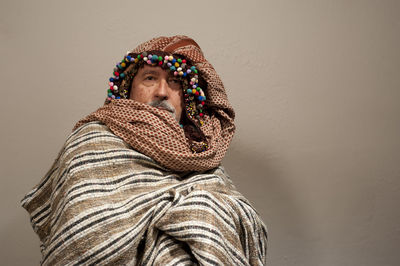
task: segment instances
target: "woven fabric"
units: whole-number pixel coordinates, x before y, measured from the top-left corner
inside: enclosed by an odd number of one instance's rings
[[[99,122],[90,122],[77,129],[70,135],[50,170],[37,186],[22,199],[22,205],[30,214],[32,226],[40,238],[42,255],[41,265],[264,265],[266,256],[267,232],[264,224],[250,202],[239,193],[222,167],[203,172],[189,172],[177,174],[164,168],[151,158],[134,150],[124,141]]]
[[[205,90],[207,111],[204,115],[204,125],[197,129],[201,132],[208,147],[206,151],[198,153],[193,152],[183,130],[174,119],[158,109],[129,99],[123,99],[113,100],[77,123],[74,128],[75,129],[88,122],[95,121],[101,121],[110,128],[113,133],[119,136],[136,150],[152,158],[168,169],[176,171],[200,171],[212,169],[218,166],[224,157],[235,132],[233,109],[229,102],[222,82],[212,65],[206,60],[201,50],[195,41],[186,36],[175,36],[171,37],[158,37],[140,45],[131,52],[140,53],[145,51],[156,50],[184,56],[191,61],[199,71],[199,75],[206,81],[207,85]],[[202,145],[194,143],[194,147]]]

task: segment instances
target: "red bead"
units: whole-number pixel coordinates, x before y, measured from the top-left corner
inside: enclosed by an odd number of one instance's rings
[[[158,64],[160,66],[164,63],[161,61],[159,61]]]
[[[182,63],[186,63],[186,60],[184,59],[183,58]]]
[[[205,103],[203,100],[201,103],[204,107]]]
[[[197,90],[195,94],[198,96],[199,94],[199,92]]]
[[[119,73],[116,71],[114,72],[115,76],[119,76]]]
[[[203,115],[203,113],[198,114],[202,117]]]

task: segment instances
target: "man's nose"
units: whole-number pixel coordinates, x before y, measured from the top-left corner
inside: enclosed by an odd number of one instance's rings
[[[156,89],[155,93],[155,97],[161,100],[167,100],[168,98],[168,91],[169,87],[168,83],[166,79],[160,79],[160,81]]]

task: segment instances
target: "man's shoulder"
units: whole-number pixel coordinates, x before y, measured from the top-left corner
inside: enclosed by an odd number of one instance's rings
[[[129,146],[119,137],[114,134],[107,126],[102,123],[98,121],[95,121],[84,124],[72,132],[68,137],[61,152],[65,155],[69,155],[68,158],[72,155],[77,155],[89,152],[110,150],[117,149],[129,149]]]

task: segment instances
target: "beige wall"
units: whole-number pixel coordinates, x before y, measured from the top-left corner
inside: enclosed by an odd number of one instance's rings
[[[114,65],[127,50],[152,37],[161,35],[184,34],[191,36],[198,42],[223,79],[236,112],[237,133],[224,163],[239,189],[256,207],[269,229],[269,265],[400,265],[400,208],[400,1],[294,1],[106,1],[22,1],[0,0],[0,66],[2,103],[0,107],[1,129],[1,185],[0,256],[2,265],[37,265],[40,258],[38,240],[30,226],[27,215],[18,202],[45,174],[75,122],[102,104],[105,95],[106,83]]]

